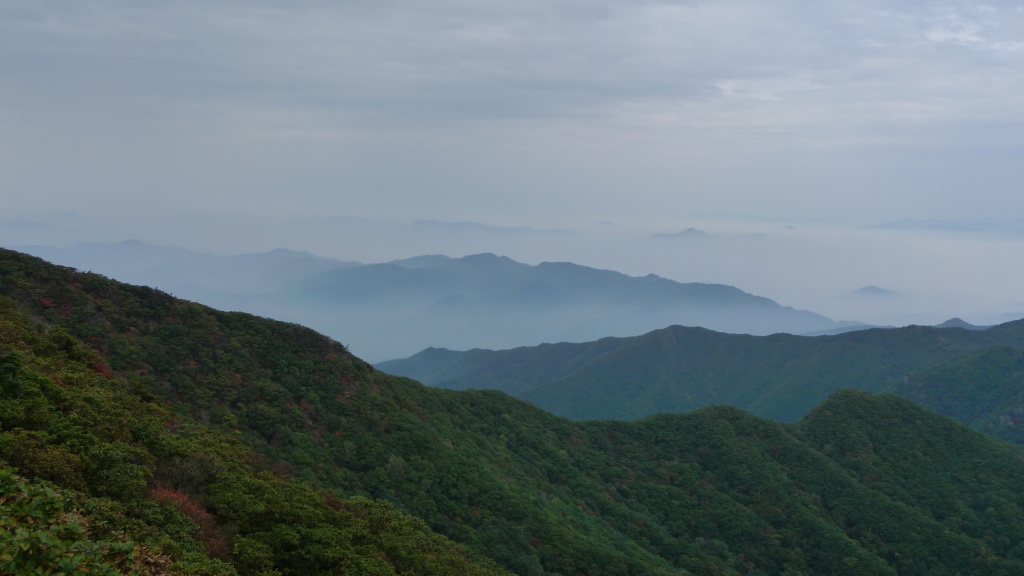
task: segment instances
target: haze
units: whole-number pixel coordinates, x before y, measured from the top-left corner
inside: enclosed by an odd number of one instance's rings
[[[639,275],[654,273],[680,281],[719,282],[834,318],[883,324],[936,323],[955,315],[986,324],[1024,312],[1023,226],[1024,12],[1016,2],[857,2],[815,5],[793,2],[444,1],[341,3],[178,2],[170,4],[3,1],[0,7],[0,244],[66,245],[79,240],[117,241],[129,238],[227,254],[289,248],[367,263],[436,252],[456,256],[491,251],[529,263],[562,260]],[[870,286],[897,293],[858,291]]]

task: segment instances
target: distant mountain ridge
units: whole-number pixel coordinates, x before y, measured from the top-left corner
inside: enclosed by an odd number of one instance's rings
[[[106,274],[118,279],[148,285],[221,309],[243,311],[307,325],[344,342],[372,361],[406,356],[428,347],[462,349],[478,347],[501,348],[561,341],[580,342],[607,336],[633,336],[672,324],[702,326],[725,332],[759,334],[808,332],[834,329],[841,325],[813,312],[794,309],[723,284],[683,283],[652,275],[637,277],[566,262],[543,262],[534,266],[489,253],[454,258],[441,255],[425,255],[377,264],[364,264],[320,258],[308,253],[283,250],[237,257],[197,254],[178,247],[157,247],[134,241],[110,245],[81,243],[65,249],[29,247],[25,250],[59,263]]]
[[[431,342],[434,347],[456,348],[489,347],[495,348],[560,341],[583,341],[597,337],[633,335],[671,323],[706,326],[722,331],[761,334],[804,331],[835,327],[834,321],[814,313],[792,309],[727,285],[676,282],[653,275],[639,277],[562,262],[545,262],[532,266],[489,253],[457,258],[426,258],[331,271],[305,279],[281,295],[292,302],[318,305],[320,318],[309,318],[315,328],[327,330],[327,319],[334,313],[340,322],[346,314],[361,317],[374,309],[375,318],[386,318],[387,335],[371,345],[373,349],[404,347],[410,353],[423,348],[415,343]],[[365,335],[366,342],[376,335]]]
[[[1024,445],[1024,349],[1014,346],[992,346],[909,375],[891,387],[888,391],[910,399],[931,410],[964,423],[976,429],[1020,445]]]
[[[275,291],[297,278],[340,267],[357,266],[361,264],[316,256],[308,252],[280,249],[260,253],[229,256],[194,252],[178,246],[156,246],[136,240],[129,240],[111,244],[88,242],[78,242],[63,248],[44,246],[19,246],[19,250],[79,269],[95,271],[131,283],[152,286],[187,297],[207,294],[248,295]]]
[[[689,227],[679,232],[673,233],[660,233],[650,236],[650,239],[697,239],[706,238],[710,236],[707,232],[691,227]]]
[[[901,298],[905,296],[897,292],[876,286],[865,286],[848,293],[847,298],[866,299],[870,299]]]
[[[428,349],[406,359],[377,363],[378,369],[451,389],[492,388],[508,392],[557,414],[576,419],[633,419],[660,412],[686,412],[709,405],[729,404],[761,416],[784,421],[795,421],[828,395],[842,388],[855,388],[871,392],[886,391],[908,375],[993,346],[1024,347],[1024,321],[1016,321],[984,330],[915,326],[902,328],[860,330],[832,336],[805,337],[782,334],[759,336],[726,334],[704,329],[674,326],[627,338],[607,338],[582,344],[561,343],[496,351],[475,349],[464,352]]]

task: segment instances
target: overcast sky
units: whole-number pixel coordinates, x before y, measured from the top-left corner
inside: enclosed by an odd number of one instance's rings
[[[3,0],[0,4],[0,185],[22,208],[87,207],[105,203],[225,209],[247,204],[254,210],[479,220],[505,224],[552,225],[566,218],[598,219],[719,213],[869,222],[901,218],[983,217],[1023,211],[1024,9],[1019,2],[900,2],[525,0],[376,0],[372,2],[144,2]]]
[[[61,210],[132,218],[155,228],[176,213],[237,214],[261,219],[349,216],[395,221],[429,219],[544,228],[624,227],[665,233],[710,219],[859,226],[903,219],[1020,218],[1024,212],[1024,3],[988,2],[725,0],[720,1],[590,0],[416,0],[248,2],[218,0],[154,2],[0,0],[0,190],[7,215]]]

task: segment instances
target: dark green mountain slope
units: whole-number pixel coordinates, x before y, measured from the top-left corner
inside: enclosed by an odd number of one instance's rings
[[[674,326],[633,338],[607,338],[590,343],[545,345],[500,351],[472,350],[465,352],[429,349],[407,359],[380,363],[379,369],[421,380],[429,384],[452,389],[493,388],[509,392],[555,413],[572,418],[610,418],[631,419],[658,412],[683,412],[714,404],[730,404],[762,416],[784,421],[795,421],[836,390],[848,387],[882,392],[908,374],[994,344],[1024,346],[1024,322],[1017,321],[982,331],[914,326],[896,329],[872,329],[831,336],[807,337],[779,334],[763,337],[719,333],[704,329]]]
[[[19,357],[18,390],[41,375],[40,396],[5,388],[0,457],[34,482],[43,477],[90,498],[108,498],[138,523],[126,537],[179,562],[188,559],[146,527],[178,526],[180,546],[224,573],[375,573],[330,561],[363,562],[384,574],[487,573],[495,570],[458,554],[457,548],[418,527],[412,514],[442,534],[522,575],[819,574],[1024,574],[1024,552],[1017,544],[1024,533],[1024,452],[896,398],[841,393],[797,425],[766,421],[733,408],[709,407],[689,414],[652,416],[635,422],[574,422],[551,415],[497,391],[441,391],[375,371],[338,344],[299,326],[214,311],[164,294],[53,266],[23,255],[0,251],[0,291],[5,322],[0,354]],[[90,390],[105,399],[67,405],[66,395]],[[60,463],[82,461],[82,470],[64,475]],[[358,496],[391,500],[399,511]],[[128,474],[104,475],[109,462]],[[79,385],[64,372],[83,375],[89,386]],[[907,463],[937,463],[921,473]]]
[[[821,405],[799,424],[802,437],[817,450],[837,463],[864,485],[884,495],[890,504],[926,512],[927,519],[943,524],[944,528],[972,539],[952,538],[950,553],[964,557],[973,553],[980,562],[995,562],[996,557],[1020,554],[1024,549],[1024,534],[1003,520],[1009,515],[1016,514],[1020,496],[1016,491],[1016,480],[1006,473],[1021,463],[1021,449],[976,433],[968,433],[963,426],[934,416],[908,400],[853,391],[843,391]],[[900,557],[940,571],[934,559],[926,560],[928,543],[920,540],[911,555],[900,551]],[[862,542],[872,538],[881,544],[896,527],[879,517],[884,532],[860,533],[856,528],[852,533]],[[888,515],[885,508],[859,512],[879,516]],[[844,506],[841,498],[828,505],[826,496],[826,506]],[[993,539],[983,535],[994,535],[993,527],[1000,534]]]
[[[1014,443],[1024,445],[1024,349],[1006,346],[989,348],[908,376],[891,388],[891,392],[911,399],[934,411],[967,424],[973,428],[992,434]]]
[[[175,413],[147,389],[147,379],[134,374],[115,376],[107,361],[57,326],[37,323],[13,309],[21,307],[7,298],[0,298],[0,574],[155,574],[212,575],[421,574],[505,575],[504,571],[486,561],[471,559],[459,546],[427,530],[421,520],[405,515],[385,504],[362,499],[341,499],[323,488],[281,476],[279,467],[246,447],[239,435],[209,427]],[[12,281],[30,287],[5,273],[4,288]]]

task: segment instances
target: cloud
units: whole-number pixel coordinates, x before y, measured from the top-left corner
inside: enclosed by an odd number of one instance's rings
[[[128,6],[111,2],[12,3],[0,17],[5,38],[5,86],[36,94],[41,86],[85,89],[115,104],[125,100],[221,102],[226,105],[315,107],[381,122],[383,117],[465,119],[543,116],[584,117],[642,102],[706,102],[786,99],[798,104],[803,96],[833,106],[874,94],[877,104],[922,100],[919,81],[924,77],[939,96],[975,95],[1008,99],[1008,92],[990,82],[1020,81],[1014,69],[1020,60],[1021,13],[1014,6],[913,3],[862,2],[822,6],[786,1],[657,2],[483,1],[432,0],[413,2],[290,3],[286,8],[267,3],[201,2]]]
[[[409,218],[486,219],[484,212],[508,213],[515,193],[536,204],[536,214],[568,214],[587,201],[590,222],[624,211],[744,209],[773,217],[792,208],[805,217],[821,217],[837,205],[820,199],[827,189],[847,213],[868,221],[906,217],[946,217],[970,204],[958,187],[983,179],[990,211],[1022,207],[1006,183],[1020,176],[1007,160],[974,162],[975,150],[1012,157],[1021,149],[1024,118],[1024,14],[1014,2],[860,2],[811,4],[789,0],[754,1],[406,0],[271,3],[222,0],[145,3],[8,0],[0,11],[0,147],[11,165],[0,185],[33,197],[85,205],[82,196],[160,204],[171,193],[187,204],[247,205],[279,210],[286,192],[297,211],[361,204],[369,214],[397,204],[410,206]],[[410,213],[432,205],[468,206],[472,214]],[[624,203],[623,188],[637,201]]]

